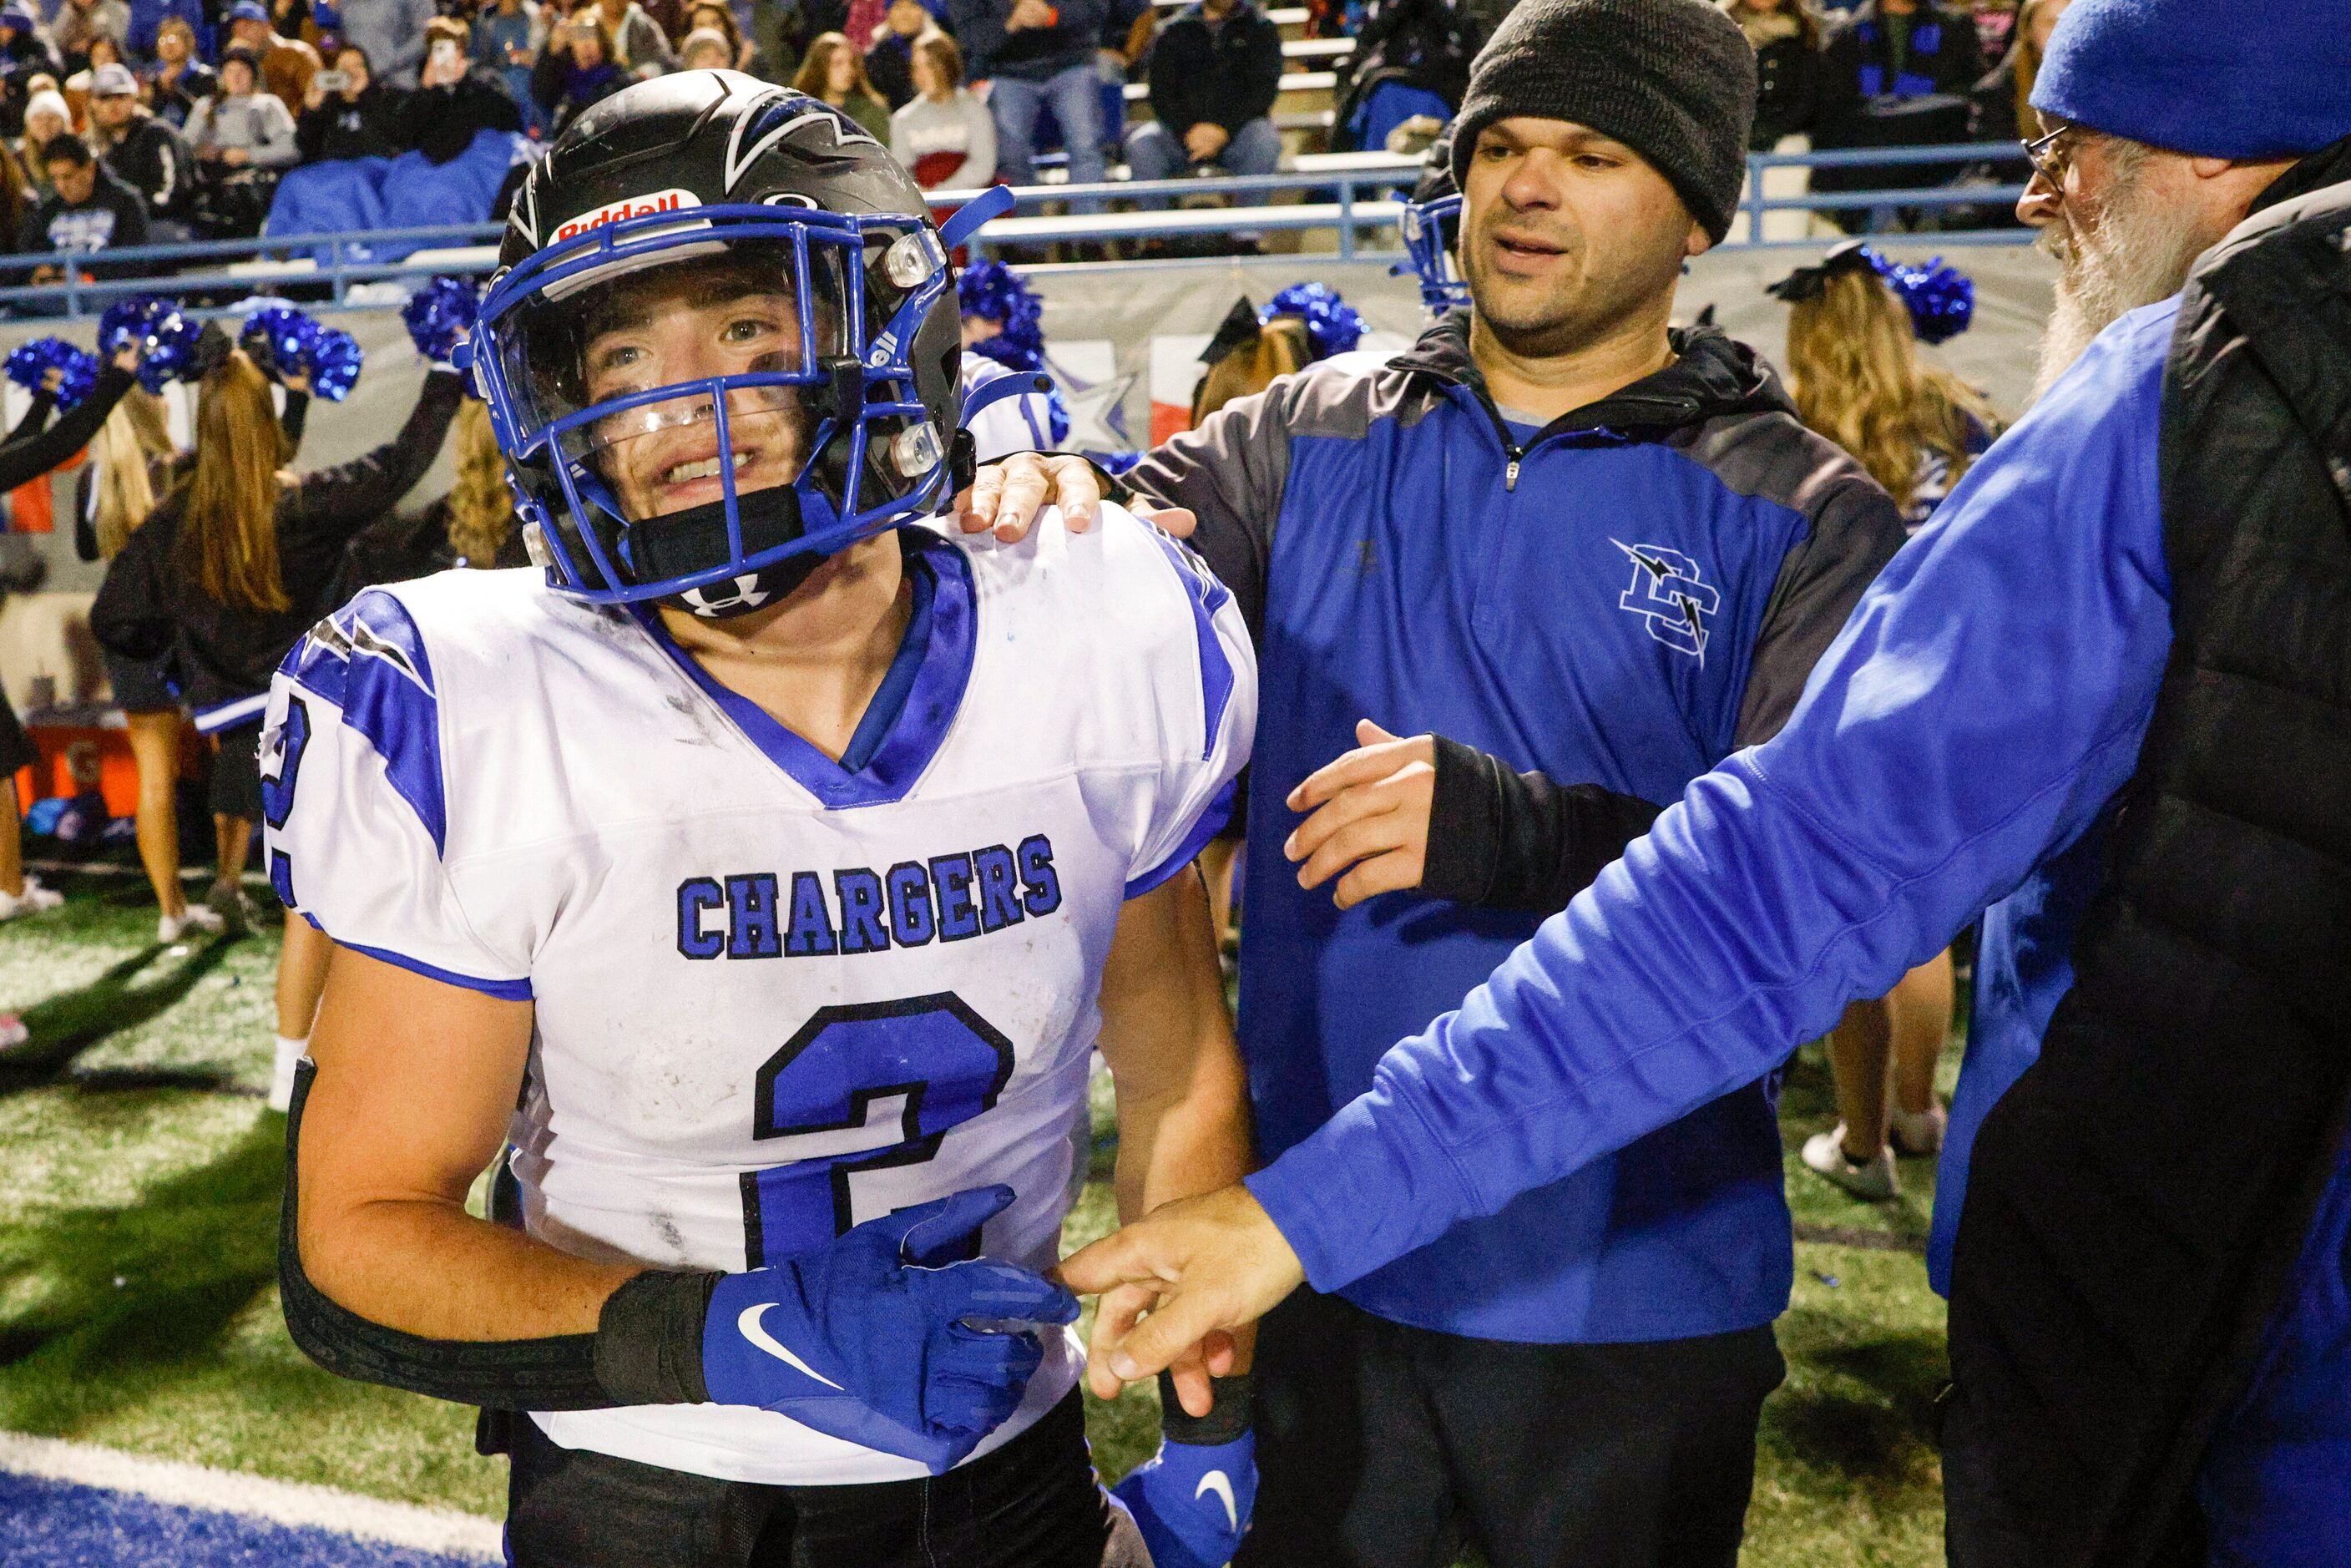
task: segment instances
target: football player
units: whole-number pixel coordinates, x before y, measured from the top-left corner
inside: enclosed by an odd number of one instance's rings
[[[1092,534],[973,545],[928,526],[958,472],[957,312],[944,235],[886,151],[833,109],[740,74],[696,70],[632,86],[580,117],[521,187],[467,357],[489,402],[538,570],[457,571],[361,594],[295,650],[273,687],[265,747],[269,861],[278,894],[340,945],[297,1093],[281,1283],[297,1343],[332,1370],[508,1412],[510,1560],[518,1564],[1094,1566],[1132,1527],[1095,1484],[1083,1436],[1069,1295],[1044,1279],[1082,1172],[1089,1057],[1098,1044],[1119,1090],[1119,1207],[1129,1214],[1230,1182],[1247,1169],[1245,1097],[1193,856],[1220,823],[1255,721],[1251,643],[1224,590],[1172,541],[1123,513]],[[1228,1556],[1251,1494],[1244,1397],[1217,1397],[1196,1361],[1169,1417],[1213,1463],[1159,1467],[1213,1513]],[[468,1216],[468,1186],[509,1143],[513,1226]]]

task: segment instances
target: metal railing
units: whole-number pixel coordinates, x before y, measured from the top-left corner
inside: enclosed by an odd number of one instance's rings
[[[0,309],[22,319],[81,319],[126,294],[163,293],[223,305],[253,293],[289,290],[325,308],[381,305],[382,298],[351,298],[352,290],[371,283],[419,280],[436,274],[482,275],[493,270],[500,225],[486,223],[183,243],[110,249],[97,258],[69,252],[0,256],[0,277],[26,276],[40,266],[62,269],[60,282],[0,287]],[[1335,260],[1395,260],[1402,251],[1368,243],[1366,235],[1391,234],[1399,213],[1395,199],[1419,176],[1418,160],[1400,158],[1336,169],[1295,169],[1265,175],[1017,187],[1015,215],[992,225],[973,245],[986,254],[1011,246],[1194,236],[1215,234],[1322,231],[1335,234]],[[2023,167],[2022,151],[2006,142],[1753,156],[1740,209],[1749,222],[1739,245],[1783,248],[1818,244],[1817,238],[1764,240],[1764,216],[1782,211],[1832,212],[2008,206],[2022,193],[2022,185],[1907,187],[1891,190],[1766,195],[1764,176],[1772,170],[1975,164]],[[1044,213],[1040,209],[1165,198],[1174,202],[1288,194],[1300,202],[1198,210]],[[2022,243],[2028,231],[2000,228],[1921,235],[1921,244]],[[83,280],[75,268],[94,267],[161,275]],[[933,192],[935,207],[957,208],[978,192]],[[1296,265],[1295,254],[1259,258]],[[1093,264],[1151,267],[1155,261]]]

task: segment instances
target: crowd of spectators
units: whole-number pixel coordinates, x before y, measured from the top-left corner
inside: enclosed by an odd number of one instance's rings
[[[784,81],[834,105],[894,152],[926,190],[1037,183],[1040,157],[1056,153],[1074,183],[1103,182],[1117,159],[1138,182],[1273,172],[1283,148],[1276,105],[1286,68],[1281,35],[1258,0],[1203,0],[1178,9],[1142,0],[5,0],[0,8],[0,216],[22,251],[76,251],[91,279],[134,269],[95,257],[125,246],[390,225],[403,214],[486,218],[501,173],[527,149],[627,83],[677,69],[727,68]],[[1762,86],[1753,144],[1761,152],[1802,136],[1818,149],[2001,141],[2017,137],[2039,52],[2066,0],[1720,0],[1758,52]],[[1451,114],[1468,60],[1511,0],[1314,0],[1307,30],[1357,38],[1334,92],[1332,146],[1416,150]],[[1942,165],[1818,171],[1818,190],[1938,183],[1970,172]],[[1853,226],[1890,227],[1918,216],[1862,209],[1845,216]],[[1139,82],[1151,111],[1130,125],[1122,91]],[[15,282],[60,276],[52,264],[9,274]]]

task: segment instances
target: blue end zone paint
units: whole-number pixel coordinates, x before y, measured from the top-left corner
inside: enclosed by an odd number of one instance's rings
[[[320,1530],[291,1527],[238,1515],[156,1503],[132,1494],[0,1472],[0,1561],[45,1568],[478,1568],[478,1560],[364,1542]]]

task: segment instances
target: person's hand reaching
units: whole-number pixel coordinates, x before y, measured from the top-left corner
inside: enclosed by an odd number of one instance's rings
[[[1311,775],[1286,798],[1291,810],[1310,814],[1283,844],[1284,856],[1299,865],[1300,886],[1311,889],[1339,876],[1332,896],[1337,908],[1347,909],[1376,894],[1418,887],[1425,871],[1435,779],[1434,736],[1397,737],[1366,718],[1355,727],[1359,746]]]
[[[1171,1202],[1066,1259],[1055,1274],[1071,1291],[1101,1296],[1092,1339],[1087,1379],[1098,1396],[1113,1398],[1122,1385],[1150,1377],[1197,1353],[1207,1373],[1222,1376],[1233,1364],[1229,1332],[1258,1319],[1305,1281],[1295,1252],[1247,1187],[1238,1184],[1209,1194]],[[1202,1416],[1209,1407],[1203,1383],[1197,1406],[1178,1376],[1186,1409]]]

